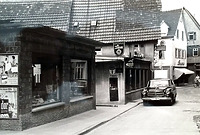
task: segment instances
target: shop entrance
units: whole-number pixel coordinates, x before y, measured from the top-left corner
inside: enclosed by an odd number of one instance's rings
[[[109,87],[110,95],[110,101],[118,101],[119,100],[118,93],[118,78],[109,78],[109,83],[110,89]]]

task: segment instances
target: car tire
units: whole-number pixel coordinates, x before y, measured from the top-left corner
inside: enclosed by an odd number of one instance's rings
[[[173,102],[173,104],[176,103],[176,97],[174,97]]]
[[[172,96],[170,101],[169,99],[169,105],[173,105],[174,103],[174,98]]]
[[[149,102],[147,101],[143,101],[143,106],[148,106],[149,104]]]

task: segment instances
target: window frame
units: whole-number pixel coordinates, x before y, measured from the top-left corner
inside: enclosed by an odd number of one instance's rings
[[[199,56],[198,55],[198,50],[200,49],[196,48],[193,48],[193,56]],[[196,55],[195,54],[196,51]]]
[[[179,29],[177,29],[176,34],[177,39],[179,39]]]
[[[188,32],[188,39],[191,40],[196,40],[196,32]]]
[[[184,41],[184,31],[182,31],[182,41]]]
[[[89,84],[88,79],[89,79],[88,72],[88,62],[87,60],[77,59],[71,59],[70,63],[71,67],[70,84],[71,84],[70,89],[70,99],[73,100],[73,99],[82,97],[91,95],[91,94],[88,87],[88,82]]]

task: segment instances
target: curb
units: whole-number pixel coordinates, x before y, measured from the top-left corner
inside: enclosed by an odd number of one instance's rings
[[[122,115],[127,112],[136,107],[143,102],[138,102],[137,104],[120,113],[117,115],[107,120],[101,122],[95,125],[88,128],[83,131],[82,130],[79,134],[78,132],[78,135],[84,135],[99,127],[105,124],[106,123],[107,123]]]

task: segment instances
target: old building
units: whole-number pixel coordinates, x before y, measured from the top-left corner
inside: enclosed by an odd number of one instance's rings
[[[96,108],[95,99],[95,46],[100,44],[98,42],[77,36],[66,35],[64,32],[46,27],[18,29],[14,28],[0,33],[2,39],[9,41],[10,42],[1,42],[1,51],[0,55],[1,65],[0,88],[1,111],[0,112],[0,129],[21,130],[47,123],[74,115],[86,111]]]
[[[0,80],[0,102],[1,106],[0,111],[0,129],[13,130],[22,130],[47,123],[81,113],[96,108],[95,81],[95,46],[101,46],[102,43],[76,35],[72,35],[67,32],[69,28],[69,23],[71,2],[65,1],[33,1],[31,2],[4,2],[0,3],[0,58],[1,63]]]
[[[185,8],[183,8],[184,14],[184,21],[186,25],[186,31],[188,44],[187,42],[187,66],[190,70],[194,71],[194,74],[189,77],[188,82],[188,83],[192,84],[196,75],[200,75],[200,42],[200,38],[198,38],[198,36],[200,33],[200,26],[199,24],[193,15]]]
[[[140,98],[140,94],[141,88],[145,87],[147,82],[152,76],[152,64],[154,56],[154,48],[160,38],[160,20],[161,4],[160,0],[153,0],[149,1],[143,0],[138,1],[136,0],[113,0],[109,1],[105,0],[74,0],[73,3],[72,14],[70,26],[70,33],[81,35],[105,43],[104,47],[96,48],[97,55],[96,56],[96,76],[97,104],[124,104],[130,100]]]
[[[163,76],[161,75],[165,75],[165,77],[173,79],[177,84],[184,83],[185,83],[186,76],[192,74],[193,72],[187,69],[187,37],[185,21],[183,10],[184,9],[179,9],[175,10],[167,11],[162,12],[161,31],[161,37],[162,37],[158,44],[157,48],[155,52],[155,76],[156,78],[161,77]]]

